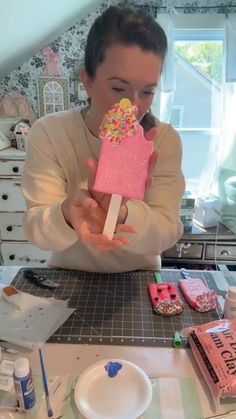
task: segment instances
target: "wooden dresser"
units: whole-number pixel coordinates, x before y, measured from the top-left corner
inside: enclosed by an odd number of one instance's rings
[[[0,264],[5,265],[13,265],[24,266],[28,265],[33,266],[41,266],[45,265],[50,256],[50,252],[41,250],[27,242],[25,238],[22,226],[22,222],[26,206],[24,199],[21,193],[21,180],[25,159],[25,153],[11,148],[10,148],[0,151]]]

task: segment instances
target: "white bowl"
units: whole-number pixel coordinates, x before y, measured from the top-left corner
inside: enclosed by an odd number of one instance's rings
[[[93,364],[84,371],[80,376],[77,381],[74,392],[75,403],[83,416],[88,419],[135,419],[141,416],[147,409],[152,399],[152,388],[150,380],[144,371],[138,366],[128,361],[120,359],[106,359]]]

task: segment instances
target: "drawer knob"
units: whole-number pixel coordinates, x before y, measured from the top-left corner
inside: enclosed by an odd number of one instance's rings
[[[13,254],[9,256],[10,261],[11,260],[14,260],[15,259],[15,255]]]
[[[12,169],[14,173],[18,173],[19,171],[19,167],[15,166],[12,168]]]
[[[2,197],[3,200],[7,200],[8,199],[8,195],[7,194],[3,194]]]
[[[222,256],[230,256],[230,251],[225,249],[221,249],[223,250],[220,250],[218,254]]]
[[[7,227],[6,230],[10,232],[14,229],[13,228],[11,225]]]

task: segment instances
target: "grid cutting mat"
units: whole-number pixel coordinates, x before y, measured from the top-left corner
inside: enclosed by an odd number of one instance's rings
[[[149,283],[155,282],[154,273],[149,271],[138,271],[125,273],[107,274],[68,270],[45,268],[33,268],[34,272],[61,284],[55,290],[51,291],[32,284],[24,277],[23,267],[17,274],[12,283],[20,290],[37,296],[46,297],[54,296],[57,298],[70,300],[68,306],[75,308],[75,311],[47,342],[56,343],[83,343],[109,345],[127,345],[168,347],[172,346],[175,331],[180,331],[185,327],[210,322],[222,316],[220,307],[208,313],[200,313],[190,308],[186,302],[183,314],[170,317],[165,317],[155,314],[152,309],[147,289]],[[209,289],[214,289],[219,294],[225,294],[217,288],[215,280],[210,272],[191,271],[191,277],[202,279]],[[183,278],[181,271],[175,270],[163,270],[161,274],[163,282],[173,282],[177,284],[179,279]],[[179,290],[180,296],[184,299]]]

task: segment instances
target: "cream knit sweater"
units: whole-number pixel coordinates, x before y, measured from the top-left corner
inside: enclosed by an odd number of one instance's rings
[[[85,162],[87,158],[92,156],[98,160],[101,144],[101,140],[91,135],[84,123],[82,116],[78,108],[68,111],[52,114],[37,120],[31,130],[31,134],[22,181],[22,191],[27,203],[28,209],[24,219],[24,227],[26,236],[29,241],[40,248],[53,251],[49,265],[65,268],[101,272],[119,272],[140,269],[160,269],[160,254],[175,244],[182,234],[182,226],[179,220],[180,201],[184,191],[184,181],[181,169],[181,142],[178,134],[170,125],[158,123],[158,133],[155,140],[155,149],[159,149],[159,159],[154,170],[152,186],[146,192],[144,202],[132,200],[127,202],[128,214],[125,224],[133,226],[136,230],[136,234],[126,234],[129,239],[129,243],[119,250],[105,252],[96,250],[81,243],[72,228],[66,223],[61,210],[61,204],[67,194],[71,194],[76,188],[87,188],[87,178],[88,174]]]

